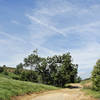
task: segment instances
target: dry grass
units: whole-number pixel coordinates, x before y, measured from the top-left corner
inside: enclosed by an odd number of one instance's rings
[[[92,81],[90,80],[86,80],[82,82],[81,83],[83,87],[82,91],[86,92],[84,93],[98,99],[100,99],[100,91],[97,91],[93,90],[92,83]]]

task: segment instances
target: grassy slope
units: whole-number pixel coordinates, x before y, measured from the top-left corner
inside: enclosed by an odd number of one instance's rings
[[[86,81],[82,81],[81,83],[83,86],[83,90],[81,91],[83,91],[88,95],[93,96],[95,98],[100,98],[100,91],[96,91],[92,89],[91,88],[91,83],[90,85],[91,81],[92,80],[84,80]]]
[[[89,89],[83,89],[83,92],[87,93],[86,94],[98,99],[100,99],[100,91],[96,91]]]
[[[11,79],[11,78],[3,76],[5,75],[0,75],[0,100],[10,100],[10,97],[13,96],[23,95],[27,93],[40,92],[40,91],[53,90],[58,88],[55,87],[46,85],[33,83],[29,82],[20,81]]]

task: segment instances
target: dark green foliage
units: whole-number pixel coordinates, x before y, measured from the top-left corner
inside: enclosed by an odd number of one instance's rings
[[[92,74],[92,78],[93,88],[96,90],[100,90],[100,59],[99,59],[94,67]]]
[[[21,63],[17,65],[15,70],[13,74],[13,75],[8,73],[5,66],[4,65],[1,69],[1,73],[2,72],[6,75],[10,75],[11,77],[12,78],[18,80],[28,81],[41,83],[51,85],[61,87],[65,87],[63,86],[67,83],[72,83],[76,82],[77,76],[77,71],[78,65],[73,64],[72,62],[72,58],[70,54],[71,53],[68,53],[61,55],[58,56],[56,55],[52,57],[42,58],[44,57],[39,57],[38,53],[37,55],[37,50],[36,50],[26,58],[24,60],[24,64]],[[25,67],[26,67],[31,70],[22,69]]]
[[[38,56],[37,51],[38,50],[34,50],[32,54],[31,54],[26,58],[24,60],[24,66],[26,67],[30,67],[30,71],[31,70],[35,69],[37,64],[41,61],[41,58]]]
[[[35,69],[35,70],[38,74],[39,76],[38,80],[42,83],[47,84],[49,84],[49,70],[47,68],[47,64],[46,59],[43,59],[40,64],[37,65]]]
[[[2,72],[6,75],[10,74],[6,71]]]
[[[37,55],[37,50],[36,50],[26,58],[24,60],[24,64],[20,63],[17,67],[15,71],[15,73],[21,76],[20,80],[35,82],[42,83],[50,85],[52,85],[60,87],[65,87],[63,86],[67,83],[72,83],[76,82],[77,76],[77,71],[78,65],[73,64],[72,62],[72,58],[70,54],[71,53],[68,53],[61,55],[58,56],[56,55],[52,57],[42,58],[44,57],[39,57],[38,53]],[[25,67],[29,68],[28,69],[30,68],[30,70],[26,70],[22,68]]]
[[[2,72],[6,71],[6,65],[2,65],[4,66],[0,66],[0,72]]]
[[[0,66],[0,73],[4,71],[4,68]]]
[[[32,70],[28,71],[23,71],[21,74],[21,80],[26,81],[37,82],[37,75],[35,71],[30,71]]]
[[[20,75],[9,72],[8,76],[11,76],[9,77],[16,80],[20,80]]]
[[[38,53],[37,55],[37,50],[35,50],[34,52],[24,59],[24,64],[21,63],[17,65],[15,70],[13,74],[9,73],[11,72],[8,73],[5,66],[1,67],[1,72],[5,73],[4,74],[9,76],[14,79],[19,80],[35,82],[51,85],[59,87],[65,87],[63,86],[67,83],[72,83],[76,82],[77,78],[77,71],[78,65],[73,64],[72,62],[72,58],[70,54],[71,53],[67,53],[62,55],[56,55],[52,57],[42,58],[44,57],[39,57]],[[24,69],[26,66],[28,69],[29,70]]]
[[[79,75],[76,79],[76,83],[80,83],[82,80],[80,76]]]
[[[15,72],[13,73],[17,74],[21,74],[21,73],[23,70],[23,64],[21,63],[17,65],[16,68]]]
[[[70,53],[66,53],[68,54],[65,54],[61,56],[55,56],[51,58],[50,57],[49,66],[50,71],[51,81],[52,83],[50,84],[54,84],[52,85],[63,87],[66,83],[75,82],[75,81],[77,74],[77,66],[73,64],[72,65],[72,61]]]

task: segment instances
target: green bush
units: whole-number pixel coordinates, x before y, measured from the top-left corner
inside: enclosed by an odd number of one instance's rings
[[[18,76],[12,76],[12,78],[16,80],[20,80],[20,77]]]
[[[80,83],[82,79],[80,79],[82,78],[78,76],[75,81],[76,83]]]
[[[20,80],[20,75],[17,75],[11,72],[9,72],[8,75],[9,77],[16,80]]]
[[[94,67],[92,74],[92,77],[93,89],[98,90],[96,91],[100,90],[100,59],[99,59]]]
[[[3,72],[4,75],[8,75],[9,73],[6,71]]]
[[[4,71],[4,68],[2,67],[0,67],[0,73]]]
[[[6,71],[6,65],[2,65],[4,66],[0,66],[0,72],[2,72]]]
[[[37,75],[35,71],[23,71],[21,74],[21,80],[26,81],[37,82]]]
[[[17,74],[21,74],[23,70],[23,64],[21,63],[17,65],[15,70],[14,73]]]

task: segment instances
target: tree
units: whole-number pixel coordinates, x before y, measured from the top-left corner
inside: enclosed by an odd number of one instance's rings
[[[96,90],[100,90],[100,58],[96,63],[96,65],[95,65],[93,70],[92,73],[92,78],[93,88]]]
[[[48,57],[47,59],[49,72],[50,80],[49,80],[51,85],[57,86],[64,87],[64,86],[66,83],[75,82],[77,75],[77,71],[78,65],[72,64],[72,59],[70,53],[66,53],[66,54],[61,55],[63,56],[58,56],[56,55],[52,57]]]
[[[23,70],[23,64],[21,63],[16,66],[15,74],[21,74],[21,73]]]
[[[66,83],[70,83],[70,82],[74,83],[77,76],[77,71],[78,65],[72,64],[72,58],[70,54],[71,53],[65,53],[67,54],[63,54],[61,58],[62,60],[61,59],[61,64],[59,65],[61,65],[58,72],[58,76],[59,78],[58,79],[59,83],[58,86],[59,84],[62,88]]]
[[[49,78],[48,80],[49,76],[48,78],[49,72],[49,71],[47,67],[47,63],[46,59],[42,59],[41,63],[39,64],[38,65],[35,70],[38,74],[39,75],[39,79],[41,75],[41,82],[45,84],[48,84]]]
[[[76,81],[74,82],[79,83],[80,83],[82,79],[80,78],[82,77],[78,76],[76,77]]]
[[[67,53],[62,55],[54,55],[53,57],[49,57],[45,58],[38,56],[37,51],[36,49],[34,52],[24,59],[24,66],[26,67],[30,67],[30,71],[34,71],[35,72],[36,72],[38,76],[37,77],[38,82],[41,83],[39,82],[46,84],[62,87],[64,87],[64,86],[66,83],[75,82],[77,75],[77,71],[78,65],[73,64],[72,62],[72,58],[70,54],[71,53]],[[25,75],[26,77],[26,72],[23,72],[22,75],[23,79],[27,80],[24,78],[26,78]],[[33,74],[30,72],[29,73],[31,74],[28,74],[30,81],[32,79],[31,76],[33,77]]]
[[[4,71],[4,68],[0,66],[0,73]]]
[[[5,72],[6,70],[6,65],[2,65],[4,66],[0,66],[0,72]]]
[[[24,66],[26,67],[30,67],[30,70],[34,70],[36,67],[38,63],[39,65],[39,63],[41,59],[38,55],[37,53],[37,49],[35,50],[34,50],[32,54],[31,54],[26,58],[24,60]]]

